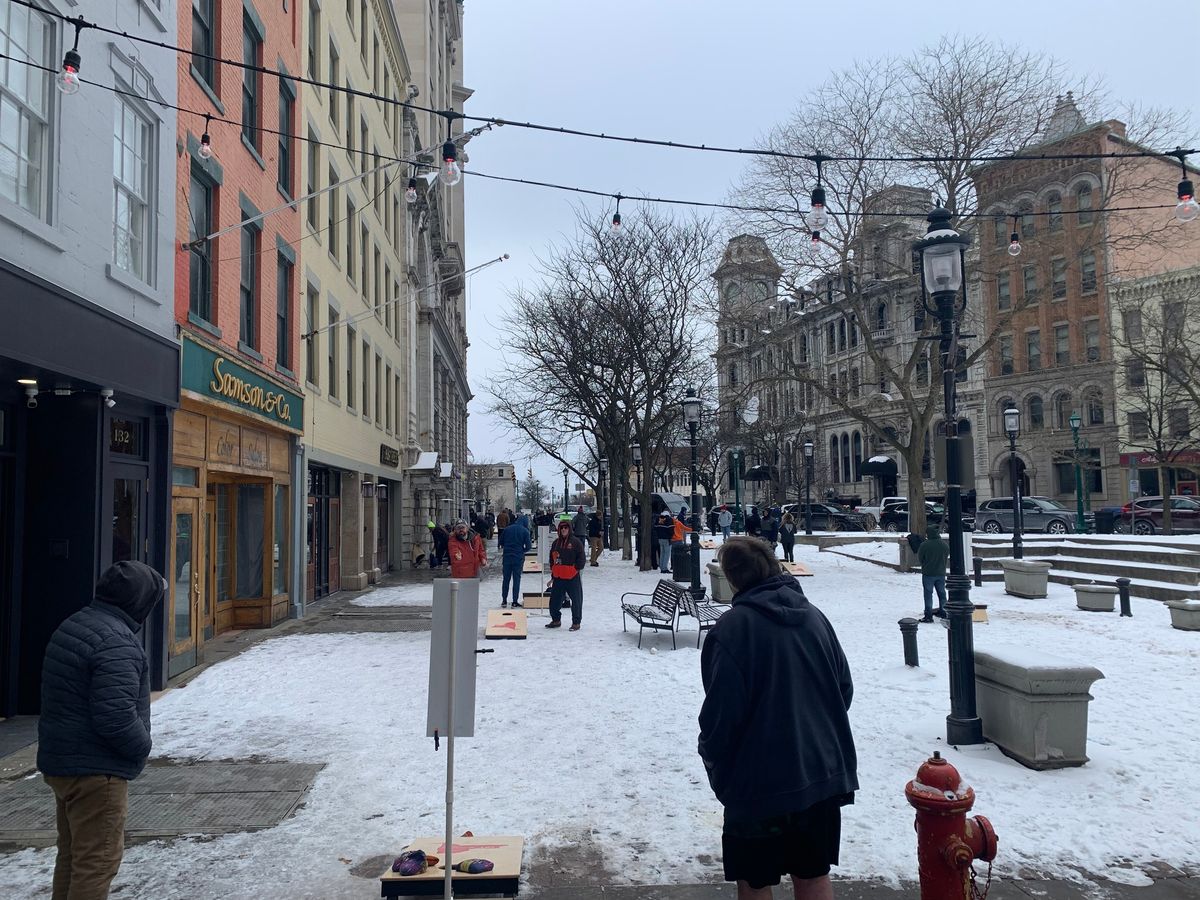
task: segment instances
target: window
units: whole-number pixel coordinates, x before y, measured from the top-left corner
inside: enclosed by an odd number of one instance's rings
[[[328,237],[328,246],[330,254],[337,260],[338,246],[338,212],[339,208],[338,197],[341,188],[335,187],[339,180],[338,173],[331,165],[328,170],[328,184],[331,189],[328,193],[327,211],[328,210],[326,233]]]
[[[330,84],[337,85],[340,81],[340,57],[331,38],[329,44],[329,67],[328,80]],[[336,129],[339,122],[339,115],[340,91],[330,89],[329,94],[329,116]]]
[[[1082,184],[1077,188],[1076,193],[1077,219],[1079,225],[1090,224],[1093,220],[1092,188],[1090,184]]]
[[[320,7],[310,0],[309,6],[307,56],[307,75],[310,80],[319,80],[319,54],[318,50],[320,33]]]
[[[1129,412],[1127,416],[1129,435],[1130,439],[1136,441],[1143,441],[1148,439],[1149,435],[1149,429],[1148,414],[1142,410],[1138,412]]]
[[[1102,394],[1098,391],[1089,391],[1085,398],[1085,420],[1088,425],[1103,425],[1105,420],[1103,400]]]
[[[58,67],[52,56],[53,28],[45,16],[33,10],[6,3],[0,14],[0,52],[13,59],[0,61],[0,195],[40,218],[46,218],[46,170],[49,161],[50,143],[47,136],[50,107],[49,73],[23,64],[26,59],[35,66]]]
[[[370,388],[371,382],[371,356],[369,343],[365,339],[362,343],[361,373],[362,383],[362,398],[361,407],[363,416],[369,419],[371,402]]]
[[[808,339],[807,334],[801,333],[798,338],[798,361],[803,364],[808,362]]]
[[[214,39],[214,22],[215,0],[192,0],[192,48],[191,65],[207,85],[216,88],[214,76],[214,58],[217,54]]]
[[[353,166],[355,146],[354,142],[355,134],[354,110],[355,96],[353,93],[346,93],[346,120],[345,124],[346,140],[346,151],[348,155],[350,165]],[[353,90],[352,84],[347,80],[346,86],[348,90]]]
[[[1081,292],[1085,294],[1095,292],[1097,287],[1096,264],[1096,257],[1093,251],[1088,250],[1080,254],[1081,284]]]
[[[288,592],[289,554],[288,523],[290,519],[288,504],[289,491],[287,485],[278,484],[274,485],[274,547],[272,555],[273,561],[273,594],[278,595]]]
[[[1063,392],[1055,396],[1053,407],[1054,425],[1056,428],[1063,429],[1069,427],[1069,419],[1071,411],[1071,397],[1069,393]]]
[[[1080,468],[1082,485],[1085,492],[1098,493],[1103,491],[1103,475],[1100,465],[1100,448],[1081,448],[1078,452],[1072,449],[1060,451],[1055,456],[1062,461],[1055,462],[1056,478],[1059,494],[1075,494],[1075,474],[1077,461]]]
[[[1100,360],[1100,324],[1098,319],[1090,319],[1083,322],[1084,331],[1085,357],[1087,362],[1095,362]]]
[[[368,275],[370,262],[369,241],[369,231],[365,215],[361,226],[360,237],[360,253],[359,257],[360,267],[360,284],[364,305],[369,305],[369,290]]]
[[[998,274],[997,279],[997,306],[999,310],[1007,310],[1011,308],[1010,276],[1006,270]]]
[[[280,133],[278,137],[279,145],[277,166],[278,170],[278,186],[288,198],[292,197],[294,189],[293,174],[293,141],[292,130],[294,122],[295,95],[291,86],[286,80],[280,79],[279,96],[279,120],[278,129]]]
[[[382,400],[384,389],[384,385],[388,383],[381,380],[382,361],[380,356],[376,353],[374,363],[374,381],[375,385],[374,404],[374,421],[377,423],[382,423],[381,412]]]
[[[394,389],[395,407],[394,416],[396,433],[400,435],[402,426],[401,411],[401,399],[400,376],[396,375],[394,381]]]
[[[1020,236],[1022,240],[1035,236],[1036,232],[1036,219],[1033,213],[1033,208],[1032,204],[1028,202],[1024,202],[1019,206],[1020,226]]]
[[[390,433],[392,430],[392,423],[393,417],[392,413],[393,405],[392,371],[390,365],[385,367],[384,383],[386,387],[386,402],[384,412],[385,417],[384,422],[386,430]]]
[[[307,178],[305,189],[307,195],[315,194],[318,189],[317,179],[320,166],[318,139],[310,127],[308,133],[307,152]],[[308,225],[315,231],[318,227],[319,217],[319,196],[310,196],[306,205]]]
[[[1049,231],[1061,231],[1063,222],[1062,213],[1062,196],[1057,192],[1052,192],[1047,197],[1048,225]]]
[[[838,321],[838,351],[844,351],[847,349],[847,324],[845,318]]]
[[[241,265],[239,299],[239,338],[241,343],[250,348],[257,349],[258,276],[258,254],[260,233],[258,227],[252,224],[243,224],[241,231]],[[243,213],[243,221],[247,218]]]
[[[1042,430],[1044,427],[1044,408],[1042,398],[1038,395],[1033,395],[1028,402],[1028,408],[1029,430]]]
[[[348,408],[354,408],[355,382],[355,362],[357,349],[355,329],[348,325],[346,331],[346,403]]]
[[[277,259],[277,298],[276,321],[276,362],[278,366],[290,370],[292,366],[291,323],[292,319],[290,302],[292,294],[292,285],[294,265],[281,251]]]
[[[327,367],[327,389],[330,397],[335,399],[338,395],[338,390],[340,371],[340,345],[337,332],[339,316],[337,312],[330,307],[328,314],[328,329],[327,344],[328,348]]]
[[[113,264],[144,281],[149,281],[149,187],[151,175],[150,160],[153,130],[151,124],[122,97],[118,97],[115,106],[114,159],[114,215]]]
[[[1056,300],[1065,298],[1067,291],[1067,267],[1066,260],[1062,258],[1056,258],[1052,260],[1052,299]]]
[[[830,321],[827,326],[827,330],[826,334],[827,340],[827,353],[832,354],[836,352],[836,325]]]
[[[830,437],[830,452],[829,457],[830,461],[831,479],[834,483],[840,481],[838,464],[839,458],[839,444],[837,436]]]
[[[381,296],[382,279],[381,274],[381,255],[379,249],[376,245],[373,249],[372,286],[372,296],[375,314],[376,318],[382,321],[384,312]],[[387,328],[390,333],[390,312],[389,310]]]
[[[1012,375],[1014,370],[1013,359],[1013,337],[1010,335],[1003,335],[999,337],[999,362],[1001,375]]]
[[[305,381],[314,386],[319,386],[319,376],[317,368],[319,314],[319,292],[315,286],[309,285],[307,290],[306,307],[305,363]]]
[[[1122,312],[1122,323],[1125,339],[1128,341],[1141,341],[1143,336],[1142,323],[1142,317],[1140,309],[1130,309]]]
[[[1055,366],[1069,366],[1071,362],[1069,334],[1069,325],[1064,324],[1054,326],[1055,355]]]
[[[1188,408],[1184,407],[1173,408],[1168,411],[1169,429],[1170,437],[1174,439],[1187,438],[1191,436],[1190,425],[1190,417]]]
[[[928,386],[930,379],[930,362],[927,355],[923,354],[917,359],[915,370],[915,375],[916,383],[920,386]]]
[[[736,364],[730,366],[729,371],[729,382],[731,387],[735,387],[739,385],[738,374],[738,370]]]
[[[352,200],[347,196],[346,205],[346,216],[345,220],[346,230],[346,275],[352,282],[355,274],[355,243],[356,239],[355,224],[356,207]]]
[[[360,172],[365,173],[368,171],[368,154],[369,130],[365,118],[360,118],[360,141],[359,145],[360,157]],[[378,183],[376,174],[376,193]]]
[[[359,44],[362,59],[365,65],[368,60],[368,43],[366,39],[366,35],[369,27],[367,12],[367,0],[360,0],[359,13],[359,21],[360,37]]]
[[[1164,304],[1163,311],[1163,320],[1164,334],[1170,339],[1177,335],[1182,334],[1186,326],[1185,305],[1179,301]]]
[[[1006,248],[1009,242],[1009,232],[1007,228],[1007,220],[1003,215],[997,214],[993,219],[993,240],[996,248]]]
[[[1137,359],[1128,359],[1125,364],[1125,379],[1127,387],[1142,387],[1146,385],[1144,361]]]
[[[1027,371],[1038,371],[1041,367],[1040,331],[1033,330],[1026,333]]]
[[[259,125],[261,73],[246,67],[243,71],[242,100],[242,136],[257,152],[261,149]],[[261,40],[250,16],[244,12],[243,17],[243,63],[248,67],[255,67],[260,65]]]
[[[1038,291],[1038,274],[1036,266],[1025,266],[1022,271],[1023,283],[1023,294],[1026,305],[1032,305],[1037,304],[1039,300]]]
[[[213,322],[212,297],[212,261],[210,255],[210,242],[203,242],[189,244],[189,313],[207,322]],[[189,226],[189,241],[196,242],[213,232],[213,187],[193,168],[190,178],[188,200]]]

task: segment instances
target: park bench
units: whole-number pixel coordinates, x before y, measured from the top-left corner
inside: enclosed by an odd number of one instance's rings
[[[687,616],[694,618],[698,621],[697,648],[699,648],[704,631],[712,627],[730,607],[730,605],[715,603],[708,599],[696,601],[690,592],[685,590],[681,599],[679,614],[680,618]]]
[[[638,647],[640,648],[644,629],[649,627],[655,631],[666,630],[671,631],[673,648],[676,649],[675,634],[680,606],[685,598],[691,599],[687,591],[669,579],[660,579],[652,594],[633,592],[627,592],[621,596],[622,621],[623,631],[627,631],[626,619],[632,619],[639,627]],[[626,602],[628,597],[642,598],[651,597],[649,604],[636,601]]]

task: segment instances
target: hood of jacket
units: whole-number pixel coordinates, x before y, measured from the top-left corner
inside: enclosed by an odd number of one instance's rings
[[[778,623],[787,627],[796,627],[803,623],[812,613],[812,609],[797,580],[790,574],[782,573],[736,595],[732,601],[734,605],[752,607],[760,611]]]
[[[149,566],[137,561],[121,561],[113,565],[102,574],[95,588],[94,601],[111,606],[122,612],[138,627],[142,625],[155,605],[165,596],[167,587],[165,580],[160,574]]]
[[[940,531],[939,526],[935,523],[927,523],[926,536],[930,539],[940,539]]]

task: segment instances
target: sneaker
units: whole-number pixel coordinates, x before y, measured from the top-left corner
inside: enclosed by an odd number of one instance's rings
[[[935,610],[933,614],[935,617],[944,619],[948,616],[944,609],[940,608]]]
[[[548,629],[559,628],[561,627],[561,621],[555,620],[550,621],[552,622],[547,623],[544,627]]]
[[[501,607],[502,608],[507,608],[508,604],[507,600],[502,600]]]
[[[523,604],[518,601],[514,599],[511,604],[512,608],[523,608]]]
[[[569,631],[579,631],[582,626],[578,623],[574,623],[569,627]]]
[[[929,624],[934,622],[934,617],[931,615],[924,615],[918,620],[920,623]]]

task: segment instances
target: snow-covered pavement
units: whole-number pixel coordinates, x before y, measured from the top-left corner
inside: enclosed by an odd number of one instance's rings
[[[1200,797],[1196,760],[1200,715],[1196,698],[1200,635],[1171,630],[1167,610],[1155,601],[1133,600],[1134,619],[1075,610],[1071,589],[1052,584],[1046,601],[1008,598],[998,583],[973,590],[973,600],[989,603],[990,624],[976,627],[976,645],[1012,644],[1096,665],[1107,676],[1093,687],[1087,767],[1054,772],[1032,773],[990,746],[957,751],[942,742],[948,697],[944,628],[921,626],[921,670],[903,667],[897,619],[920,611],[920,578],[799,545],[795,552],[816,574],[802,580],[805,592],[833,621],[850,660],[856,688],[851,716],[859,753],[861,792],[845,814],[841,875],[897,882],[915,878],[915,836],[903,786],[933,749],[941,749],[978,791],[977,811],[990,817],[1001,839],[998,873],[1023,871],[1070,877],[1077,869],[1127,883],[1144,882],[1138,866],[1161,860],[1183,869],[1200,868],[1200,830],[1193,825]],[[595,846],[612,865],[596,881],[646,883],[720,880],[720,814],[694,750],[701,693],[695,635],[684,634],[673,653],[669,635],[647,635],[639,651],[635,632],[622,634],[618,600],[623,590],[651,590],[658,573],[642,574],[607,552],[600,569],[586,569],[582,632],[546,631],[534,612],[528,641],[488,642],[497,652],[480,657],[476,737],[458,742],[455,814],[460,831],[525,834],[533,859],[552,846],[581,841]],[[185,758],[258,758],[326,764],[298,815],[271,830],[130,848],[117,881],[125,896],[210,898],[278,896],[322,898],[378,896],[376,883],[350,874],[363,859],[397,852],[411,836],[441,831],[445,758],[424,736],[429,635],[425,633],[303,635],[267,640],[153,704],[155,755]],[[0,879],[8,898],[44,897],[54,852],[46,849],[0,857]],[[499,605],[499,583],[485,582],[480,607]],[[416,603],[421,589],[392,589],[396,603]]]

